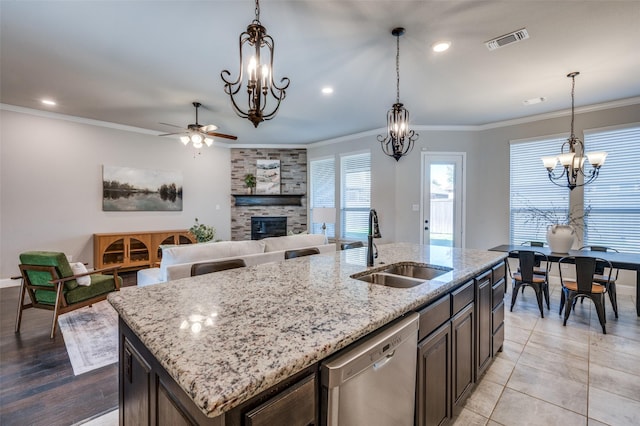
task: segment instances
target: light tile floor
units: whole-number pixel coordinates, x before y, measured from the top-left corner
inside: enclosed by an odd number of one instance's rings
[[[533,290],[528,288],[518,296],[513,312],[509,312],[511,297],[510,282],[505,297],[505,336],[504,351],[498,355],[477,386],[453,424],[462,426],[473,425],[563,425],[640,425],[640,321],[635,312],[635,287],[618,286],[619,319],[615,319],[610,303],[606,300],[607,334],[603,334],[592,302],[588,300],[578,303],[565,328],[558,313],[561,289],[557,282],[551,285],[551,308],[545,311],[545,318],[541,318]]]

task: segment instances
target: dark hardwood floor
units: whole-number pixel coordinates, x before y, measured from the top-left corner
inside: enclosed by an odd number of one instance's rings
[[[118,371],[117,363],[76,376],[74,376],[64,343],[62,333],[58,330],[54,339],[49,339],[52,311],[37,309],[24,310],[20,333],[14,333],[14,328],[20,287],[0,288],[0,425],[70,425],[117,408],[118,404]],[[123,276],[125,285],[135,285],[135,273],[125,273]]]

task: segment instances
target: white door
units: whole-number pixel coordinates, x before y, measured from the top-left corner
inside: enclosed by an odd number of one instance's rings
[[[464,170],[466,153],[422,152],[422,219],[421,223],[422,231],[421,243],[426,244],[451,247],[463,247],[464,241],[463,225],[464,211]]]

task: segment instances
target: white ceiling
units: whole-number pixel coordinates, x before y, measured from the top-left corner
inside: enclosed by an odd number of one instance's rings
[[[275,41],[274,77],[290,77],[291,83],[277,117],[254,128],[250,122],[234,115],[219,73],[227,68],[234,78],[238,73],[238,36],[254,18],[253,0],[175,1],[0,1],[1,34],[0,103],[43,110],[152,130],[161,133],[174,130],[161,122],[184,126],[195,121],[191,101],[199,101],[208,109],[200,111],[200,124],[217,124],[220,132],[237,135],[239,144],[291,144],[310,143],[385,127],[386,112],[395,101],[395,39],[389,31],[399,25],[407,29],[400,41],[400,99],[410,112],[413,125],[481,125],[570,108],[571,81],[565,75],[573,70],[582,72],[576,80],[576,107],[640,96],[640,1],[546,1],[524,0],[497,1],[321,0],[262,0],[260,20]],[[488,51],[483,42],[524,27],[531,38],[493,51]],[[449,52],[437,54],[429,50],[432,43],[443,38],[453,42]],[[59,105],[51,109],[39,103],[44,96],[55,99]],[[546,102],[524,107],[523,100],[541,96]],[[321,95],[321,88],[327,84],[336,90],[332,96]]]

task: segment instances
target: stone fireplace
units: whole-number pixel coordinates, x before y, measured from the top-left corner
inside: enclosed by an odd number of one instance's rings
[[[307,149],[276,149],[232,148],[231,156],[231,240],[253,240],[253,229],[252,218],[281,217],[286,218],[286,224],[283,236],[292,233],[300,233],[308,230],[307,217]],[[247,191],[244,182],[244,176],[249,173],[256,174],[257,159],[280,159],[280,194],[271,194],[267,195],[257,194],[253,197],[247,197]]]

